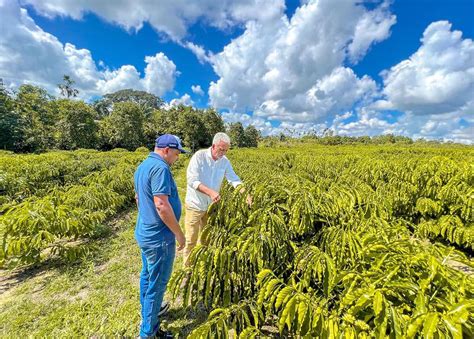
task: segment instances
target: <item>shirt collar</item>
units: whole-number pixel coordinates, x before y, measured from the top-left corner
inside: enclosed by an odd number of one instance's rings
[[[150,152],[149,154],[149,158],[150,157],[157,160],[162,162],[168,166],[169,166],[167,162],[158,154],[154,152]]]

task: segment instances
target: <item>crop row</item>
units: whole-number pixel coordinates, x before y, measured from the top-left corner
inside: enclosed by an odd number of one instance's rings
[[[95,171],[100,171],[114,166],[127,153],[120,150],[108,152],[100,152],[92,150],[80,150],[72,152],[62,151],[50,152],[42,154],[16,154],[0,153],[0,207],[4,210],[29,197],[45,195],[51,190],[55,188],[78,183],[84,177]]]
[[[201,305],[209,310],[209,319],[190,334],[194,338],[213,338],[228,337],[231,328],[238,337],[273,336],[275,332],[284,337],[359,338],[472,337],[474,329],[473,312],[474,278],[450,266],[454,260],[472,271],[474,266],[468,256],[472,248],[473,213],[472,208],[473,169],[469,162],[470,154],[459,153],[459,157],[426,150],[404,150],[351,148],[316,149],[303,146],[300,151],[290,150],[283,154],[271,151],[264,157],[256,151],[239,152],[232,157],[246,184],[246,193],[225,186],[220,203],[211,207],[209,223],[203,232],[204,245],[197,246],[191,254],[191,268],[179,270],[173,276],[170,286],[173,295],[192,307]],[[253,196],[252,206],[246,203],[247,192]]]
[[[142,152],[120,152],[120,158],[109,157],[116,164],[110,168],[94,171],[80,179],[77,184],[64,187],[57,186],[52,188],[46,195],[38,196],[32,196],[6,210],[4,214],[0,216],[0,239],[2,246],[0,250],[0,264],[9,265],[38,262],[45,256],[59,254],[73,260],[87,250],[87,246],[79,246],[84,242],[99,235],[104,231],[104,222],[133,201],[133,173],[137,165],[147,154]]]

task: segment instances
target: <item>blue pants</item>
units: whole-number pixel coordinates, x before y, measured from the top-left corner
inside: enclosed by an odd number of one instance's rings
[[[171,275],[175,254],[175,241],[169,242],[164,241],[156,247],[146,248],[140,247],[143,267],[140,276],[140,296],[142,323],[140,330],[140,337],[153,337],[159,329],[159,322],[158,315],[166,288]]]

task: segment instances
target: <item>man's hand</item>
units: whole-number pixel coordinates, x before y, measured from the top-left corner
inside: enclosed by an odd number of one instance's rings
[[[246,201],[249,206],[251,206],[253,202],[252,199],[252,197],[249,193],[246,198]]]
[[[253,202],[252,197],[250,194],[247,194],[246,201],[249,206],[251,206]],[[237,186],[240,187],[239,192],[240,193],[242,194],[246,191],[244,186],[242,185]]]
[[[210,197],[213,203],[215,203],[219,201],[220,199],[221,198],[219,193],[213,190],[212,189],[209,193],[209,197]]]
[[[185,242],[186,242],[184,234],[181,231],[176,237],[176,239],[178,243],[177,250],[180,251],[185,247]]]
[[[220,194],[216,191],[208,187],[201,183],[200,183],[198,187],[197,188],[198,191],[210,197],[213,203],[215,203],[219,201],[221,197],[220,198]]]

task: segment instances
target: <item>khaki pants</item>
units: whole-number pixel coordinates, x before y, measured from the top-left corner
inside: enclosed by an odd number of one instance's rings
[[[194,209],[190,209],[186,204],[185,209],[185,234],[186,242],[183,254],[183,266],[189,266],[188,259],[190,254],[192,250],[198,243],[201,244],[200,234],[204,226],[206,225],[208,217],[207,211],[199,211]]]

